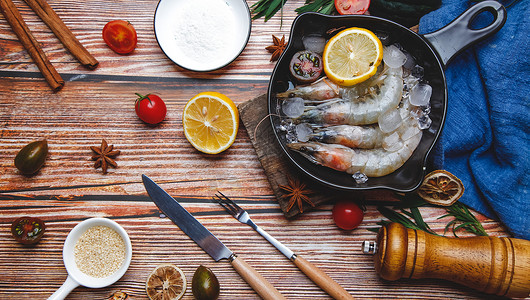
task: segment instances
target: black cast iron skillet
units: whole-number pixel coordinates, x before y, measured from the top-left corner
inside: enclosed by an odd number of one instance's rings
[[[361,15],[347,16],[332,16],[315,13],[306,13],[299,16],[293,22],[288,46],[280,58],[272,74],[268,90],[268,105],[272,127],[280,146],[290,162],[305,174],[316,181],[330,187],[347,191],[377,189],[387,189],[402,192],[411,192],[420,186],[425,174],[427,157],[442,130],[447,110],[447,90],[444,69],[453,57],[469,46],[497,32],[504,25],[506,18],[506,9],[497,1],[483,1],[471,7],[444,28],[429,34],[420,35],[394,22],[377,17]],[[314,164],[286,146],[285,133],[279,130],[280,118],[274,115],[281,114],[281,102],[275,95],[286,90],[289,82],[294,82],[289,73],[289,62],[294,53],[304,49],[302,37],[312,34],[318,34],[328,39],[340,28],[361,27],[377,33],[387,33],[390,39],[389,44],[399,43],[415,58],[417,63],[425,69],[424,78],[432,87],[431,108],[430,117],[432,121],[431,127],[423,132],[422,140],[411,157],[401,168],[386,176],[370,178],[366,183],[358,184],[352,179],[351,175]],[[492,21],[487,26],[477,29],[472,29],[472,23],[478,15],[487,12],[493,16]]]

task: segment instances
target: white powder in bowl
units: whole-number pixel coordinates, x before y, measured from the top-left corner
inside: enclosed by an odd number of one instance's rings
[[[235,34],[237,29],[233,10],[224,0],[193,0],[186,3],[175,14],[174,36],[176,45],[176,54],[189,63],[185,66],[192,69],[208,69],[212,66],[219,66],[228,62],[237,55],[239,51]]]

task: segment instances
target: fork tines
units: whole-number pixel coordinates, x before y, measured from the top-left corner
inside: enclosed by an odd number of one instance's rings
[[[229,213],[234,216],[237,216],[242,210],[238,205],[229,198],[219,191],[217,192],[219,193],[214,195],[217,197],[212,197],[212,199],[218,203]]]

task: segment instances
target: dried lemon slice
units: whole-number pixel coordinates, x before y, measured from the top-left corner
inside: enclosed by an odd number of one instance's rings
[[[331,38],[326,44],[323,55],[323,61],[324,71],[331,80],[339,85],[350,86],[366,80],[376,73],[377,69],[381,62],[383,57],[383,47],[381,42],[377,36],[369,30],[362,28],[352,27],[341,31]]]
[[[446,170],[435,170],[425,176],[424,180],[417,192],[419,196],[427,202],[431,204],[445,206],[449,206],[455,203],[463,194],[465,189],[460,179]]]
[[[172,264],[161,264],[154,269],[148,277],[146,283],[146,291],[150,300],[176,300],[181,299],[185,292],[187,283],[184,273],[179,268]]]

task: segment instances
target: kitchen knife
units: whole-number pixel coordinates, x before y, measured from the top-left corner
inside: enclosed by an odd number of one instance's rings
[[[172,197],[153,181],[145,175],[142,175],[143,183],[150,197],[163,213],[168,217],[185,233],[216,261],[223,259],[228,259],[233,267],[246,282],[264,299],[285,299],[285,297],[260,274],[253,268],[230,250],[210,232],[184,208]]]

